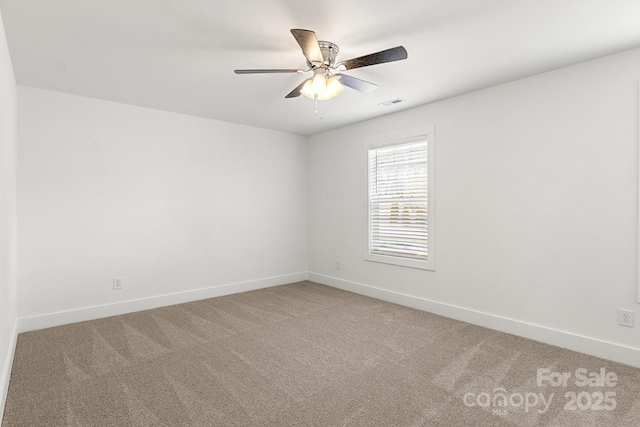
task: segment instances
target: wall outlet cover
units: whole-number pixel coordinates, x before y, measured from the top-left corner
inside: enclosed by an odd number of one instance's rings
[[[634,327],[634,312],[630,310],[620,309],[618,311],[618,324],[622,326],[630,327]]]

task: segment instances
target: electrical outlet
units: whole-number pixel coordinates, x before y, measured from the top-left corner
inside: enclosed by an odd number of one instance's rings
[[[630,327],[634,327],[634,312],[630,310],[619,309],[618,312],[618,324],[622,326]]]
[[[121,277],[115,277],[117,278],[113,278],[113,290],[118,290],[122,289],[123,282],[123,278]]]
[[[339,269],[337,270],[341,269],[341,262],[340,260],[336,260],[336,269]]]

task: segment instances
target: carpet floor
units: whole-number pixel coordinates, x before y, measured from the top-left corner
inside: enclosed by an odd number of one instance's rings
[[[310,282],[292,284],[19,334],[2,426],[463,426],[640,426],[640,369],[608,361]]]

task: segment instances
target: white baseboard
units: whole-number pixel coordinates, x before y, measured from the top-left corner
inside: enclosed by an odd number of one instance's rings
[[[601,358],[640,368],[640,349],[626,346],[551,328],[448,304],[378,288],[325,275],[309,272],[308,280],[318,283],[424,311],[526,338]]]
[[[10,339],[8,350],[4,360],[4,368],[1,373],[0,378],[0,423],[2,422],[6,401],[11,373],[17,341],[18,331],[18,319],[14,323]]]
[[[200,289],[161,295],[109,304],[87,307],[71,310],[44,314],[36,316],[20,318],[18,325],[18,332],[24,332],[73,323],[113,316],[204,299],[254,290],[307,280],[307,272],[300,272],[287,275],[222,285]]]

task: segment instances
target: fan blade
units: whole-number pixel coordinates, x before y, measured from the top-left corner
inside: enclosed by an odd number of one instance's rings
[[[322,64],[324,60],[315,32],[303,29],[291,29],[290,31],[302,49],[303,53],[309,64],[313,64],[318,65]]]
[[[378,87],[377,85],[357,78],[339,73],[333,75],[339,79],[340,83],[346,86],[364,93],[370,93]]]
[[[375,53],[360,57],[347,60],[341,63],[346,67],[346,70],[374,65],[384,63],[407,59],[408,55],[406,49],[402,46],[399,46],[392,48]]]
[[[297,69],[239,69],[234,71],[234,73],[239,74],[260,74],[281,73],[303,73],[305,70]]]
[[[301,92],[301,90],[305,84],[308,80],[305,80],[292,91],[287,95],[286,94],[285,98],[292,98],[300,96]]]

